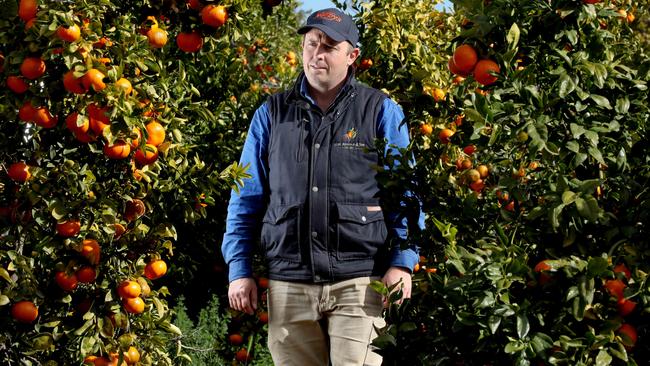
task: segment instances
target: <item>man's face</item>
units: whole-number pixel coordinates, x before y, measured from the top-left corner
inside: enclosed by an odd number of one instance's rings
[[[305,74],[311,86],[319,91],[323,92],[331,90],[339,85],[347,76],[348,67],[355,61],[359,53],[358,47],[353,49],[349,43],[345,41],[339,42],[334,41],[321,31],[313,27],[310,31],[305,34],[303,41],[303,66]]]

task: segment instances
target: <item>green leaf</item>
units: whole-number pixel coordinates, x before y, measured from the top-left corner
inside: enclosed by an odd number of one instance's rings
[[[11,300],[5,295],[0,295],[0,306],[3,306],[9,304]]]
[[[576,85],[575,84],[571,77],[565,73],[560,76],[559,81],[559,96],[560,98],[564,98],[575,90]]]
[[[384,296],[388,296],[389,292],[388,293],[388,289],[385,284],[380,281],[376,280],[372,281],[369,285],[374,291]]]
[[[606,97],[599,95],[595,94],[591,94],[590,97],[598,106],[608,109],[612,109],[611,105],[609,101]]]
[[[617,99],[616,103],[615,110],[618,114],[627,114],[630,106],[630,102],[628,98],[627,97],[624,97]]]
[[[606,275],[609,266],[608,262],[605,258],[599,257],[594,257],[589,259],[587,269],[587,275],[592,278],[602,277]]]
[[[519,41],[520,37],[520,32],[519,28],[516,23],[513,23],[508,32],[506,37],[509,47],[509,49],[514,49],[517,45]]]
[[[598,149],[595,147],[589,147],[588,150],[589,155],[593,157],[595,159],[601,164],[606,165],[606,164],[599,149]]]
[[[613,360],[612,356],[608,354],[606,349],[601,349],[598,354],[596,358],[596,366],[603,366],[610,365]]]
[[[489,317],[488,322],[488,326],[492,334],[496,334],[496,332],[498,329],[500,325],[502,318],[499,316],[498,316],[493,315]]]
[[[387,333],[380,335],[373,340],[372,343],[375,346],[381,349],[384,349],[390,347],[395,347],[397,344],[395,337],[388,333]]]
[[[0,277],[4,278],[7,282],[11,283],[13,282],[9,273],[5,268],[0,267]]]
[[[527,336],[528,333],[530,329],[530,326],[529,321],[525,313],[521,313],[517,315],[517,322],[516,326],[517,330],[517,334],[520,339],[522,339]]]
[[[418,329],[415,323],[413,322],[403,322],[399,327],[399,332],[410,332],[414,331]]]
[[[575,123],[570,123],[570,130],[574,139],[578,139],[581,135],[585,133],[586,130],[581,126]]]
[[[566,205],[573,203],[576,199],[577,194],[571,191],[566,191],[562,193],[562,202],[565,206]]]

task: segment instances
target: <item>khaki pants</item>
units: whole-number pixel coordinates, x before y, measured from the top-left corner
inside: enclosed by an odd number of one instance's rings
[[[322,284],[307,284],[270,280],[268,296],[269,320],[268,326],[269,332],[268,343],[275,365],[280,366],[327,366],[329,361],[334,366],[379,366],[382,362],[381,356],[372,351],[371,341],[377,336],[376,328],[386,326],[382,315],[382,297],[368,286],[371,280],[376,278],[363,277],[334,283]]]

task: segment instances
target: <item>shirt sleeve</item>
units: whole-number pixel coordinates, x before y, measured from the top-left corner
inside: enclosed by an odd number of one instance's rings
[[[224,259],[229,269],[229,281],[252,276],[252,251],[257,238],[260,218],[265,207],[265,199],[268,188],[268,163],[267,159],[270,121],[268,108],[266,103],[257,109],[252,119],[239,162],[243,166],[248,165],[248,172],[252,177],[246,180],[238,193],[232,189],[226,220],[226,229],[221,248]]]
[[[409,134],[406,124],[402,123],[404,119],[404,114],[399,105],[389,98],[386,98],[383,104],[378,117],[377,136],[386,140],[385,155],[397,155],[400,153],[398,148],[406,148],[409,144]],[[418,249],[417,245],[410,245],[403,249],[397,244],[391,251],[390,265],[401,267],[411,271],[418,262],[419,258]],[[398,212],[387,212],[387,227],[392,237],[396,238],[400,241],[406,241],[407,237],[407,227],[408,219],[400,216]],[[418,223],[420,228],[424,229],[424,214],[420,208]],[[404,192],[407,196],[411,194],[410,192]]]

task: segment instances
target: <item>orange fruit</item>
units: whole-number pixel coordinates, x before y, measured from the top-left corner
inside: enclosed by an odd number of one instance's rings
[[[135,199],[126,202],[126,210],[125,208],[124,218],[129,222],[133,221],[138,218],[142,216],[145,212],[145,205],[143,201],[139,199],[135,198]]]
[[[259,321],[264,324],[267,324],[269,319],[268,318],[268,312],[264,311],[263,311],[259,313],[258,316]]]
[[[511,201],[503,207],[507,211],[513,212],[515,208],[515,205],[514,201]]]
[[[105,143],[103,149],[104,154],[110,159],[123,159],[128,157],[130,153],[130,145],[122,140],[116,140],[113,144]]]
[[[146,144],[142,149],[138,149],[135,154],[134,158],[136,162],[139,166],[143,166],[153,164],[157,160],[158,156],[158,151],[155,146],[150,144]]]
[[[190,53],[196,52],[200,50],[203,44],[203,40],[202,36],[200,32],[195,30],[191,32],[182,32],[177,35],[176,41],[178,46],[182,51]]]
[[[258,284],[258,287],[261,289],[267,289],[269,286],[269,279],[265,277],[261,277],[257,280]]]
[[[79,112],[74,112],[66,118],[66,126],[71,132],[76,133],[86,133],[89,129],[89,120],[83,115],[81,119],[81,124],[79,124]]]
[[[86,364],[97,366],[111,366],[111,363],[107,358],[103,357],[98,357],[93,355],[85,357],[83,363]]]
[[[46,107],[37,107],[35,111],[33,118],[34,123],[44,128],[51,128],[55,127],[58,121],[58,117],[52,116],[48,108]]]
[[[373,60],[369,58],[363,58],[360,62],[358,68],[361,70],[366,70],[372,67],[373,65]]]
[[[31,178],[31,174],[29,170],[31,168],[23,162],[17,162],[10,165],[7,171],[9,178],[17,182],[25,182]]]
[[[95,281],[96,277],[96,272],[93,266],[83,266],[75,272],[78,281],[82,283],[91,283]]]
[[[58,271],[55,275],[55,280],[58,285],[62,289],[66,292],[70,292],[77,288],[78,284],[78,279],[74,273],[69,275],[63,271]]]
[[[619,315],[624,317],[628,315],[633,312],[637,304],[636,302],[624,298],[617,300],[617,307]]]
[[[613,280],[608,280],[606,281],[604,286],[605,288],[611,296],[613,296],[618,300],[624,298],[624,289],[628,286],[620,280],[619,279],[615,279]]]
[[[104,48],[112,46],[113,43],[108,38],[104,37],[101,37],[97,42],[93,43],[93,48],[98,49],[104,49]]]
[[[481,176],[478,170],[476,169],[471,169],[466,172],[467,176],[470,181],[471,182],[475,182],[480,180],[481,178]]]
[[[30,29],[34,26],[36,19],[36,17],[34,17],[26,22],[25,26],[25,30],[29,30]]]
[[[252,359],[252,358],[247,349],[243,348],[239,350],[236,353],[235,357],[237,361],[242,362],[247,362]]]
[[[130,346],[128,350],[124,353],[124,361],[129,365],[131,365],[137,363],[140,359],[140,354],[138,350],[134,347]]]
[[[115,223],[114,225],[113,223],[114,231],[114,238],[118,238],[126,232],[126,228],[121,224],[119,223]]]
[[[32,80],[37,79],[45,73],[46,69],[46,65],[44,61],[39,57],[26,57],[23,61],[20,67],[21,74],[26,78]]]
[[[483,85],[489,85],[493,83],[497,80],[496,76],[491,75],[491,72],[498,74],[500,71],[498,64],[492,60],[489,59],[479,60],[474,69],[474,77],[476,81]]]
[[[439,139],[443,144],[447,144],[450,142],[450,138],[454,135],[454,131],[453,131],[449,129],[442,129],[439,133],[438,135]]]
[[[154,280],[159,278],[166,274],[167,270],[167,264],[163,260],[157,259],[159,260],[154,260],[148,263],[145,267],[144,273],[147,278],[151,280]]]
[[[87,71],[82,78],[82,83],[85,89],[88,90],[92,87],[96,92],[98,92],[106,88],[106,85],[103,80],[106,76],[102,72],[97,69],[92,68]]]
[[[603,0],[583,0],[583,3],[588,4],[595,4],[600,2]]]
[[[20,107],[18,116],[21,121],[30,122],[32,122],[35,114],[36,112],[36,108],[32,105],[30,101],[26,101],[23,105],[23,106]]]
[[[485,178],[488,176],[489,172],[489,168],[485,165],[482,164],[477,167],[477,169],[479,173],[481,178]]]
[[[168,37],[166,31],[157,27],[152,27],[147,31],[146,35],[148,39],[150,46],[156,48],[160,48],[164,47],[167,42]]]
[[[141,292],[141,288],[140,284],[136,281],[126,280],[121,282],[118,286],[117,291],[119,296],[123,298],[135,298],[140,296]]]
[[[68,220],[63,222],[57,223],[56,227],[56,231],[59,236],[66,237],[72,237],[78,234],[80,230],[81,225],[79,220]]]
[[[145,307],[145,304],[142,298],[138,297],[134,297],[136,298],[125,298],[122,300],[123,304],[124,307],[127,312],[135,314],[139,314],[143,312]]]
[[[476,146],[474,145],[467,145],[464,149],[463,147],[463,152],[468,155],[472,155],[476,150]]]
[[[15,93],[20,94],[24,93],[28,90],[29,86],[21,77],[17,76],[8,76],[6,81],[7,87]]]
[[[115,85],[117,88],[125,93],[125,95],[129,95],[131,94],[133,90],[131,82],[127,79],[122,77],[115,82]]]
[[[624,323],[618,328],[617,332],[622,339],[624,344],[629,347],[633,347],[636,343],[638,337],[637,332],[635,327],[629,324]]]
[[[75,131],[73,134],[77,141],[84,143],[88,143],[94,141],[95,141],[96,138],[92,135],[86,132]]]
[[[537,272],[549,271],[553,268],[546,262],[549,260],[542,260],[534,267],[534,271]]]
[[[150,122],[146,125],[147,137],[147,141],[146,143],[151,145],[156,146],[160,145],[165,139],[165,130],[163,126],[158,122],[154,120]]]
[[[483,180],[479,178],[479,179],[470,183],[470,188],[474,191],[478,193],[479,193],[485,188],[485,184]]]
[[[628,14],[627,12],[626,20],[629,24],[630,23],[634,22],[635,18],[635,16],[633,12],[629,12]]]
[[[62,25],[58,27],[56,33],[59,38],[64,41],[70,42],[74,42],[80,39],[80,34],[81,34],[79,26],[75,24],[71,25],[73,26],[67,27]]]
[[[108,107],[100,107],[93,103],[92,103],[87,106],[87,111],[89,118],[89,125],[91,130],[97,135],[101,135],[104,129],[110,126],[110,120],[107,114],[108,110]]]
[[[452,55],[452,57],[449,58],[448,63],[448,70],[459,77],[463,78],[470,74],[470,72],[464,72],[459,69],[456,65]]]
[[[83,86],[82,78],[77,78],[74,76],[74,72],[71,70],[64,74],[63,80],[64,88],[69,92],[77,94],[84,94],[89,90]]]
[[[20,0],[18,14],[21,19],[26,22],[36,17],[38,9],[38,0]]]
[[[200,10],[202,7],[202,5],[200,1],[198,0],[188,0],[187,3],[188,7],[195,10]]]
[[[80,251],[82,256],[84,256],[91,264],[96,265],[99,263],[101,250],[99,244],[96,240],[92,239],[84,239],[82,242]]]
[[[452,83],[457,85],[461,83],[465,80],[465,77],[458,75],[457,75],[452,79]]]
[[[238,333],[233,333],[235,334],[230,334],[228,338],[230,343],[233,345],[241,345],[243,342],[243,337]]]
[[[615,274],[618,273],[623,273],[628,281],[631,277],[631,273],[630,271],[624,263],[620,263],[614,267],[613,271]]]
[[[419,128],[422,135],[429,135],[433,132],[433,128],[431,124],[426,123],[422,123]]]
[[[37,319],[38,315],[38,309],[34,303],[30,301],[26,300],[22,300],[13,304],[11,310],[12,317],[17,321],[23,323],[31,323]]]
[[[142,136],[142,135],[139,128],[135,127],[132,130],[130,142],[131,146],[132,149],[136,149],[140,144],[140,140]],[[133,137],[133,136],[137,136],[138,137]]]
[[[471,45],[465,44],[456,48],[453,55],[453,64],[458,72],[455,74],[461,75],[471,73],[477,63],[478,57],[476,51]]]
[[[225,24],[228,18],[228,14],[226,8],[221,5],[211,5],[205,6],[201,11],[201,16],[203,24],[216,28],[218,28]]]
[[[438,102],[445,100],[446,92],[442,89],[438,88],[434,88],[433,91],[433,95],[432,95],[435,101]]]

